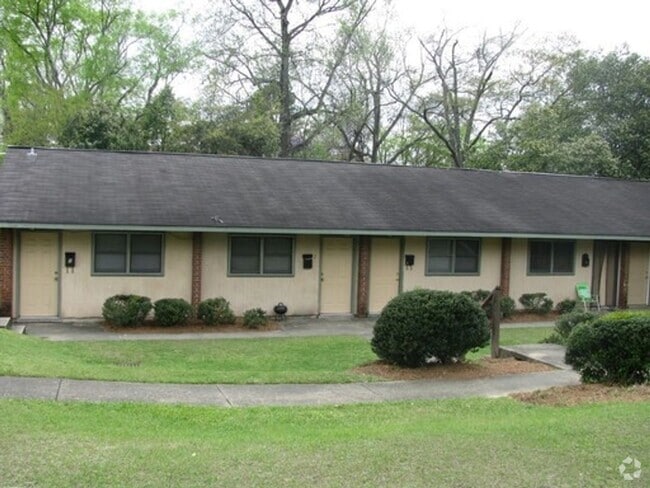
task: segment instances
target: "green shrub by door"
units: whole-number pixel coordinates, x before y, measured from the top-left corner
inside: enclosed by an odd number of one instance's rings
[[[102,308],[102,316],[108,323],[124,327],[134,326],[142,323],[146,318],[152,307],[151,300],[147,297],[135,295],[114,295],[105,301]]]
[[[192,307],[186,300],[178,298],[167,298],[156,301],[154,305],[155,320],[159,325],[166,326],[173,326],[185,324],[192,317]]]

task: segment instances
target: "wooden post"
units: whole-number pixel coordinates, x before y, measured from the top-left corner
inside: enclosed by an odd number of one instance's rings
[[[492,293],[492,299],[491,318],[490,322],[491,328],[491,358],[498,358],[500,354],[499,344],[500,342],[500,333],[501,309],[500,305],[502,293],[500,287],[496,287]]]
[[[359,236],[358,255],[358,270],[357,293],[357,306],[356,317],[360,318],[364,318],[368,316],[369,300],[369,284],[370,262],[370,254],[371,240],[370,236]]]

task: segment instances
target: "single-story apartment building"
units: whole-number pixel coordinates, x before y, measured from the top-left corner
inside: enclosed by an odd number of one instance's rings
[[[546,292],[555,302],[576,297],[575,285],[587,281],[604,305],[613,307],[644,306],[649,304],[650,238],[650,182],[579,176],[374,165],[370,164],[178,154],[10,147],[0,170],[0,306],[5,314],[22,319],[99,317],[104,299],[116,294],[134,293],[156,299],[168,297],[183,298],[195,305],[205,298],[225,296],[237,314],[258,306],[270,312],[279,301],[287,305],[290,315],[375,314],[396,294],[419,287],[454,291],[501,288],[516,301],[523,293]]]

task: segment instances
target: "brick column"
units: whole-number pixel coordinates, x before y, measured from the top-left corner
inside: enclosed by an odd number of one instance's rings
[[[11,229],[0,229],[0,316],[14,316],[12,308],[13,298],[14,268],[14,231]]]
[[[619,273],[619,287],[618,302],[617,306],[620,308],[627,308],[628,304],[629,273],[630,263],[630,242],[622,242],[621,245],[620,268]]]
[[[191,303],[195,311],[195,313],[201,300],[202,269],[202,233],[196,232],[193,234],[192,257],[191,295]]]
[[[503,237],[501,240],[502,245],[501,250],[500,285],[502,296],[509,296],[510,290],[509,292],[511,268],[511,259],[512,239]]]
[[[370,250],[370,236],[359,236],[358,264],[357,302],[356,317],[364,318],[368,316],[369,300],[369,284]]]

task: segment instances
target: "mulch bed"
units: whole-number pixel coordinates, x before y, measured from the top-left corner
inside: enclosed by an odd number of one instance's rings
[[[612,402],[650,402],[650,385],[637,385],[629,387],[615,386],[611,386],[599,384],[582,384],[563,387],[554,387],[544,390],[540,390],[528,393],[520,393],[512,394],[511,397],[522,402],[538,405],[555,406],[569,406],[589,403]]]
[[[235,324],[217,325],[207,325],[200,321],[196,320],[191,320],[187,324],[178,326],[166,327],[158,325],[154,322],[145,322],[145,324],[132,327],[121,327],[106,323],[103,324],[104,329],[111,332],[126,334],[174,334],[197,333],[215,332],[219,333],[260,332],[264,332],[277,330],[281,328],[280,324],[274,321],[268,321],[266,325],[256,328],[251,328],[244,326],[241,318],[237,318]]]
[[[376,376],[390,380],[425,380],[432,379],[465,380],[491,377],[502,375],[551,371],[555,369],[544,364],[507,358],[494,359],[490,358],[484,358],[478,361],[465,363],[445,364],[433,364],[417,368],[402,368],[383,361],[375,361],[354,369],[353,373]]]

